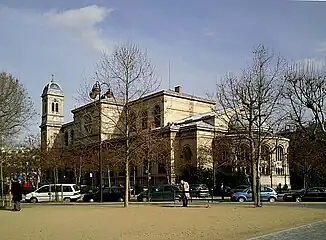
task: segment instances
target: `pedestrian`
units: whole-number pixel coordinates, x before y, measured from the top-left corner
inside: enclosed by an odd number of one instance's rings
[[[16,211],[20,211],[21,209],[21,205],[20,203],[22,199],[22,188],[21,184],[18,180],[17,178],[14,178],[12,182],[11,190],[12,196],[13,194],[14,209],[12,210]]]
[[[183,207],[187,207],[188,205],[188,200],[190,197],[189,189],[189,185],[188,182],[182,180],[180,181],[182,188],[182,195]]]
[[[224,199],[224,191],[225,191],[223,182],[222,181],[220,189],[221,193],[221,197],[223,201]]]
[[[282,186],[280,182],[279,185],[278,184],[276,191],[277,189],[277,193],[281,193],[282,189]]]

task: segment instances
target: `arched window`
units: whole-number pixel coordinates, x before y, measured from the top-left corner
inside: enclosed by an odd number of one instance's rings
[[[264,145],[262,146],[261,155],[261,162],[262,168],[261,173],[264,175],[269,175],[272,169],[271,156],[270,148],[266,145]]]
[[[284,151],[283,153],[283,148],[281,147],[277,147],[276,152],[276,161],[281,162],[283,161]]]
[[[185,146],[183,150],[183,157],[186,164],[191,164],[192,160],[192,152],[189,146]]]
[[[55,112],[58,113],[59,111],[59,104],[57,103],[55,103]]]
[[[55,104],[56,103],[52,102],[52,106],[51,109],[53,113],[55,110]]]
[[[154,109],[153,116],[154,114],[154,127],[156,128],[161,127],[161,109],[159,105],[156,105]]]
[[[87,133],[91,133],[92,131],[92,116],[88,113],[89,114],[85,114],[84,117],[84,128]]]
[[[237,165],[240,167],[242,167],[245,173],[248,174],[251,172],[250,161],[250,156],[249,147],[247,145],[243,144],[238,148],[237,157]]]
[[[142,128],[143,130],[148,128],[148,114],[146,110],[142,111],[142,121],[141,125],[142,123]]]

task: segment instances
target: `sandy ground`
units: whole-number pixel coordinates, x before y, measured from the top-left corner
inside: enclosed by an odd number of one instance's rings
[[[246,239],[250,237],[305,224],[320,220],[326,219],[326,210],[278,206],[265,206],[261,209],[243,205],[215,205],[208,208],[203,206],[186,208],[176,207],[150,206],[133,205],[126,209],[116,206],[37,206],[24,209],[20,212],[13,212],[4,210],[0,211],[0,239],[7,240],[46,240],[97,240],[101,239],[128,240],[156,240],[160,239],[169,240],[178,240],[183,239],[192,240],[205,239],[209,240],[228,239]]]

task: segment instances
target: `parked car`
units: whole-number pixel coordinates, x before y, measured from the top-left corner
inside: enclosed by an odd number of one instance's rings
[[[111,187],[104,187],[103,190],[103,202],[123,202],[125,197],[125,193],[124,188],[123,188],[119,186],[115,186]],[[100,190],[98,190],[94,193],[88,193],[83,196],[83,201],[88,202],[99,202],[100,200]]]
[[[134,186],[133,187],[133,191],[130,193],[133,195],[138,195],[143,192],[147,190],[148,190],[148,186],[146,185],[136,185]]]
[[[190,195],[191,197],[204,198],[208,198],[210,196],[209,189],[206,184],[191,184],[189,185],[190,189]]]
[[[283,201],[290,202],[294,202],[299,201],[299,199],[303,194],[305,191],[305,189],[302,189],[298,190],[292,190],[288,192],[283,195]]]
[[[173,185],[167,184],[165,185],[155,186],[150,189],[150,190],[151,191],[147,190],[141,193],[137,196],[137,201],[141,201],[145,202],[150,201],[172,201],[176,200],[181,201],[181,193],[180,189],[177,185]]]
[[[308,202],[326,202],[326,188],[324,187],[312,187],[312,188],[297,190],[299,191],[292,191],[288,193],[284,194],[283,199],[285,201],[299,202],[303,201]]]
[[[54,185],[49,184],[51,185],[44,185],[36,190],[30,193],[26,194],[24,201],[34,203],[40,202],[44,202],[57,201],[55,200],[68,202],[72,201],[76,201],[81,197],[80,190],[78,186],[74,184],[52,184]]]
[[[240,192],[241,192],[250,187],[249,185],[240,185],[232,189],[231,190],[231,196],[233,193]]]
[[[276,191],[272,188],[266,186],[262,186],[261,189],[260,197],[261,201],[265,201],[274,202],[277,200],[278,195]],[[233,201],[243,202],[248,201],[252,201],[252,192],[251,188],[248,188],[244,190],[243,191],[232,194],[231,199]]]
[[[90,185],[81,185],[80,188],[80,193],[83,194],[93,193],[97,191],[98,191],[98,187]]]

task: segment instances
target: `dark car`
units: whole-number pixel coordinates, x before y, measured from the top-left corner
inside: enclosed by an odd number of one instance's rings
[[[193,197],[200,198],[206,198],[210,196],[209,189],[206,184],[190,184],[190,195],[193,199]]]
[[[297,190],[299,191],[291,191],[288,193],[284,194],[283,199],[284,201],[293,202],[298,202],[302,201],[309,202],[321,202],[326,201],[326,188],[322,187],[312,187],[312,188]]]
[[[125,197],[125,193],[124,188],[122,188],[118,186],[114,187],[104,187],[103,190],[103,202],[123,202]],[[88,202],[96,202],[100,201],[100,192],[99,190],[94,193],[89,193],[84,195],[83,200],[83,201]]]
[[[167,184],[165,185],[155,186],[150,189],[150,191],[147,190],[141,193],[137,196],[137,201],[141,201],[145,202],[150,201],[172,201],[176,200],[180,201],[181,199],[181,193],[180,189],[177,185],[173,185]]]
[[[132,187],[133,189],[131,193],[133,195],[137,195],[147,190],[148,190],[148,186],[146,185],[136,185]]]

